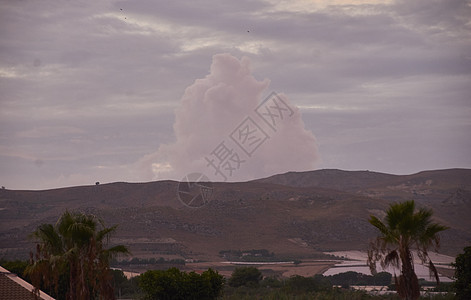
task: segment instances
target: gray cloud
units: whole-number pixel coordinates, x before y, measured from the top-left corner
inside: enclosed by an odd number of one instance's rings
[[[284,93],[301,110],[306,127],[316,135],[323,168],[367,169],[387,172],[406,173],[427,169],[453,167],[471,167],[469,153],[471,44],[469,19],[471,15],[469,1],[459,0],[424,0],[357,3],[314,1],[310,4],[293,1],[205,1],[187,3],[162,1],[101,1],[94,3],[78,1],[2,1],[0,6],[0,164],[2,185],[13,188],[41,188],[112,181],[139,181],[152,179],[153,174],[142,176],[140,163],[151,157],[161,145],[174,143],[177,137],[172,128],[175,118],[174,110],[179,107],[186,88],[207,74],[214,53],[230,53],[239,59],[244,56],[251,59],[254,79],[270,78],[270,89]]]

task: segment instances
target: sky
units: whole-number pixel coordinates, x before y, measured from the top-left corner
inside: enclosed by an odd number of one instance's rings
[[[318,0],[159,1],[153,0],[103,1],[12,1],[0,0],[0,185],[10,189],[43,189],[111,182],[143,182],[166,179],[178,180],[191,173],[204,173],[213,181],[249,180],[284,172],[320,169],[366,170],[396,174],[410,174],[425,170],[452,168],[471,168],[471,2],[463,0],[332,1]]]

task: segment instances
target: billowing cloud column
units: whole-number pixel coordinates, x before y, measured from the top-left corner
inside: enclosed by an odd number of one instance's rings
[[[245,57],[240,60],[228,54],[214,55],[209,75],[202,79],[198,79],[186,89],[176,113],[174,128],[176,139],[174,143],[161,145],[157,152],[148,156],[142,161],[152,173],[154,179],[180,179],[188,173],[199,172],[206,174],[211,180],[218,181],[248,180],[290,171],[313,170],[318,157],[314,135],[305,129],[299,110],[291,104],[285,96],[273,93],[262,100],[269,84],[269,80],[257,81],[251,74],[249,59]]]

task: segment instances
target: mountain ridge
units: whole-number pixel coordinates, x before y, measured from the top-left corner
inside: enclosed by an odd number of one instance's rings
[[[338,181],[346,177],[353,175],[356,175],[355,180],[363,184],[356,183],[355,187],[366,187],[369,185],[364,183],[366,182],[374,181],[377,186],[379,181],[393,180],[401,180],[433,174],[435,177],[437,173],[443,174],[445,173],[456,172],[463,173],[462,176],[467,178],[471,177],[471,169],[459,168],[452,168],[450,169],[427,170],[405,175],[398,175],[366,170],[358,171],[348,171],[337,169],[325,169],[300,172],[288,172],[271,176],[264,178],[255,180],[253,181],[278,183],[283,185],[298,186],[298,187],[305,186],[337,187],[341,184],[345,186],[346,182],[340,183]],[[320,179],[337,181],[334,185],[324,184],[322,185],[314,183],[325,183]],[[298,183],[294,184],[289,181],[290,176],[295,176]],[[305,178],[309,178],[309,184],[304,184],[307,179]],[[468,179],[467,184],[471,184],[471,179]]]
[[[424,171],[409,175],[396,175],[366,171],[348,171],[329,169],[303,172],[289,172],[246,182],[212,182],[212,201],[200,208],[188,208],[177,198],[178,182],[169,180],[140,183],[130,183],[122,182],[34,191],[0,189],[0,257],[26,257],[33,244],[27,237],[40,223],[54,223],[63,211],[68,210],[92,213],[103,219],[107,225],[119,224],[119,229],[113,241],[127,244],[137,257],[166,256],[190,259],[220,260],[219,251],[235,249],[267,249],[278,254],[293,257],[312,257],[324,251],[360,249],[366,250],[368,243],[377,233],[367,220],[371,214],[381,216],[391,202],[415,199],[418,205],[433,209],[436,220],[450,227],[442,236],[442,248],[445,253],[454,255],[471,243],[471,169],[451,169]]]

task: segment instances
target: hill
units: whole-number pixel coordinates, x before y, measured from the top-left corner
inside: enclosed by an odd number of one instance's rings
[[[321,170],[306,172],[291,172],[249,182],[227,183],[212,183],[212,201],[200,208],[186,207],[177,197],[178,181],[163,181],[144,183],[116,183],[38,191],[0,190],[0,258],[27,257],[33,246],[27,237],[40,223],[54,223],[65,209],[94,213],[108,224],[119,224],[119,230],[112,242],[128,244],[135,255],[142,257],[162,257],[204,260],[221,260],[220,251],[266,249],[279,257],[292,258],[303,258],[316,257],[323,251],[366,249],[369,241],[376,235],[376,231],[367,221],[370,214],[381,215],[391,202],[412,199],[416,199],[419,205],[433,208],[437,220],[451,228],[442,235],[442,253],[455,255],[471,242],[471,170],[463,169],[427,171],[411,175],[394,175],[364,171]]]

